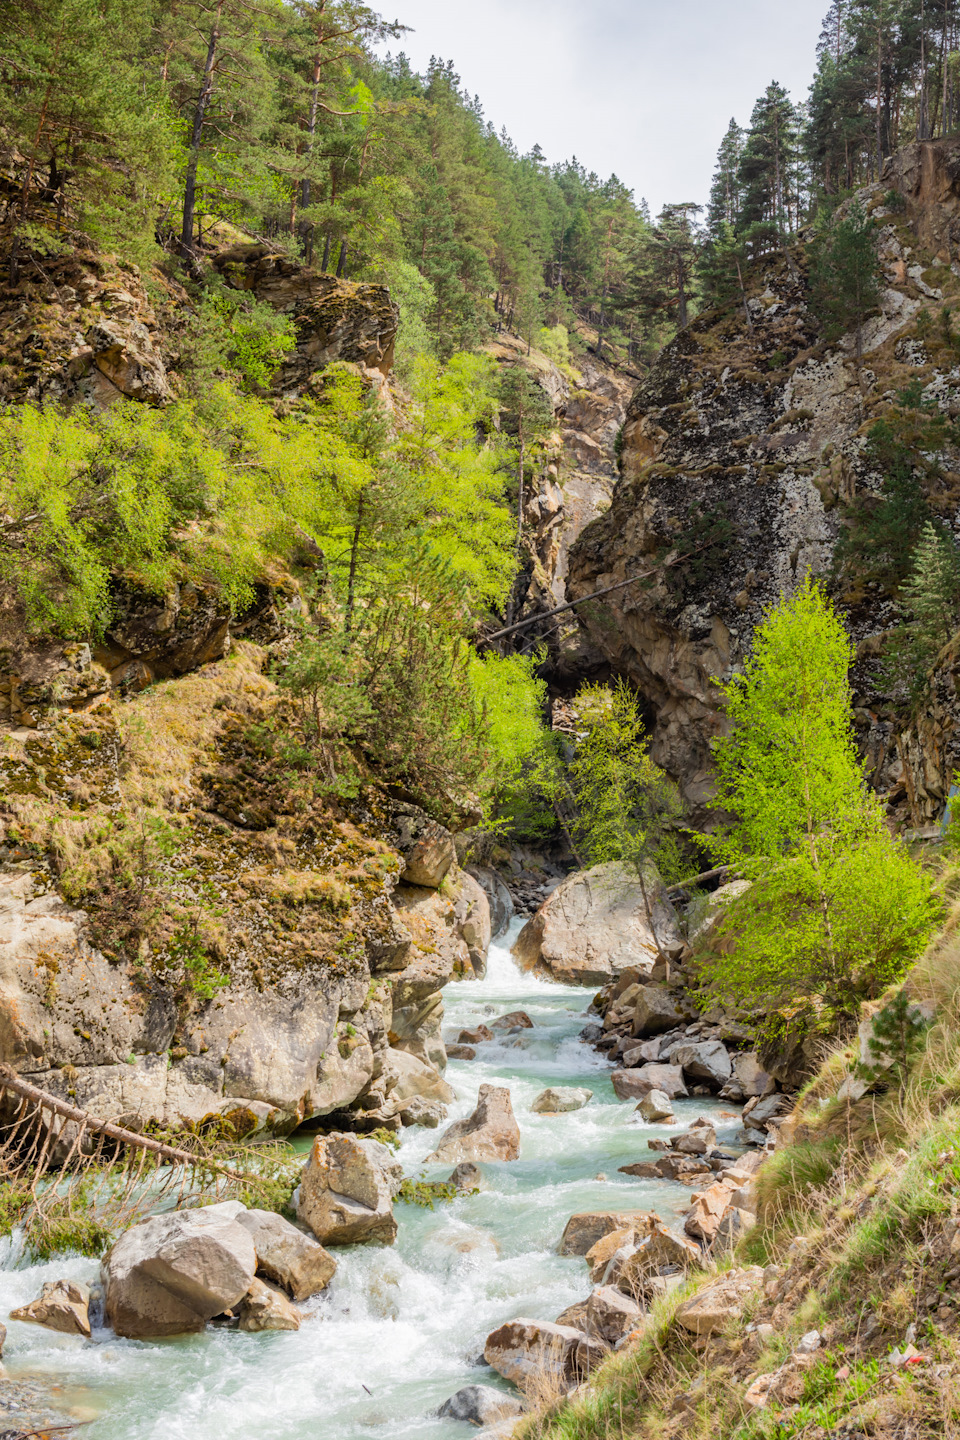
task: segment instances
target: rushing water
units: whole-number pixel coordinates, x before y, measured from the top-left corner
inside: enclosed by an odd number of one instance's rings
[[[583,1209],[652,1209],[671,1224],[689,1204],[689,1192],[677,1184],[621,1176],[616,1167],[647,1156],[646,1137],[670,1132],[637,1122],[633,1105],[614,1098],[608,1062],[577,1040],[591,992],[544,982],[518,972],[508,952],[517,927],[492,948],[485,981],[452,983],[444,993],[448,1034],[522,1007],[536,1028],[480,1047],[474,1062],[451,1062],[446,1076],[459,1096],[449,1120],[469,1114],[484,1081],[508,1086],[521,1132],[521,1159],[483,1165],[484,1189],[431,1211],[398,1204],[399,1236],[394,1247],[337,1251],[339,1270],[327,1293],[310,1303],[300,1332],[253,1335],[217,1330],[178,1340],[134,1343],[95,1331],[94,1344],[11,1321],[4,1359],[11,1374],[46,1374],[85,1396],[97,1417],[84,1431],[89,1440],[279,1440],[463,1440],[471,1427],[435,1418],[437,1406],[464,1383],[501,1383],[493,1372],[477,1365],[486,1335],[500,1323],[520,1314],[551,1320],[590,1291],[583,1259],[558,1257],[554,1249],[569,1215]],[[0,1319],[38,1294],[42,1281],[63,1277],[96,1281],[97,1264],[77,1257],[0,1272]],[[562,1115],[533,1115],[529,1104],[546,1085],[581,1085],[594,1091],[586,1109]],[[446,1179],[451,1167],[422,1165],[442,1131],[405,1130],[400,1155],[406,1173]],[[723,1107],[699,1099],[676,1103],[680,1122]]]

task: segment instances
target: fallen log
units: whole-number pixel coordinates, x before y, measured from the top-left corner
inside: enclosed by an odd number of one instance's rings
[[[6,1089],[58,1115],[81,1125],[87,1130],[164,1159],[173,1164],[182,1164],[190,1167],[214,1170],[230,1179],[244,1182],[248,1177],[217,1162],[136,1133],[113,1123],[96,1119],[89,1112],[65,1102],[23,1079],[7,1065],[0,1064],[0,1089]]]

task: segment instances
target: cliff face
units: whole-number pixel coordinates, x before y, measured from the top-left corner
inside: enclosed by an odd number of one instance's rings
[[[629,677],[650,704],[654,756],[678,781],[695,816],[703,821],[711,792],[710,743],[724,723],[718,687],[742,663],[763,610],[807,573],[829,576],[846,508],[856,501],[874,504],[884,478],[867,448],[871,426],[900,412],[902,391],[919,381],[921,402],[945,415],[958,413],[960,374],[952,345],[934,340],[938,313],[960,295],[952,213],[960,198],[953,174],[960,146],[929,146],[916,166],[891,167],[883,185],[862,195],[876,225],[883,282],[879,310],[865,324],[863,372],[857,379],[852,335],[828,347],[808,310],[803,249],[776,257],[751,278],[748,327],[742,306],[702,314],[668,346],[629,402],[622,438],[622,468],[609,511],[587,527],[571,549],[569,591],[574,598],[658,567],[656,578],[639,582],[578,611],[587,660]],[[853,677],[858,733],[873,780],[900,824],[923,826],[941,814],[958,754],[955,688],[950,668],[941,673],[923,713],[910,725],[880,680],[878,655],[897,613],[891,595],[874,583],[833,585],[859,649]],[[927,501],[948,524],[956,522],[952,486],[960,458],[942,439],[935,483],[928,484]],[[907,186],[905,210],[885,205],[889,183],[922,175],[915,192]],[[921,237],[936,236],[940,252],[932,255]]]

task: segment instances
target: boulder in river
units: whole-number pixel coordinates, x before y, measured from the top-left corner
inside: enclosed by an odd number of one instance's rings
[[[488,1385],[468,1385],[459,1390],[442,1405],[437,1413],[439,1418],[455,1420],[477,1426],[495,1425],[504,1420],[517,1417],[523,1413],[523,1405],[517,1398]]]
[[[71,1280],[60,1280],[43,1284],[40,1297],[10,1313],[11,1320],[31,1322],[62,1333],[80,1335],[88,1339],[91,1335],[89,1315],[90,1289],[83,1283]]]
[[[533,1022],[525,1011],[511,1011],[491,1022],[492,1030],[498,1030],[529,1029],[533,1028]]]
[[[480,1023],[475,1027],[461,1030],[457,1037],[457,1044],[473,1046],[484,1042],[491,1041],[494,1037],[492,1030]]]
[[[416,1097],[447,1105],[456,1099],[455,1093],[436,1068],[415,1054],[389,1047],[383,1054],[381,1078],[376,1082],[378,1089],[383,1090],[395,1111],[402,1111],[406,1103]]]
[[[251,1236],[257,1256],[257,1273],[280,1285],[297,1301],[303,1301],[326,1288],[336,1271],[336,1261],[314,1238],[305,1234],[276,1212],[251,1209],[237,1215],[237,1221]]]
[[[614,1071],[610,1078],[615,1092],[619,1099],[639,1099],[655,1090],[664,1094],[670,1099],[685,1097],[688,1093],[680,1067],[650,1062],[637,1069],[623,1069]]]
[[[477,1165],[471,1162],[461,1162],[455,1168],[445,1183],[453,1185],[458,1192],[468,1193],[480,1187],[482,1180],[482,1173]]]
[[[267,1331],[294,1331],[299,1329],[302,1316],[280,1288],[255,1278],[240,1307],[240,1330],[255,1333]]]
[[[643,1097],[637,1107],[637,1111],[648,1124],[672,1122],[675,1118],[672,1104],[668,1096],[660,1090],[652,1090]]]
[[[456,1043],[446,1047],[446,1052],[449,1059],[468,1061],[476,1059],[477,1052],[475,1048],[469,1045]]]
[[[301,1178],[298,1215],[323,1245],[372,1244],[392,1244],[398,1232],[391,1204],[402,1182],[402,1171],[387,1148],[377,1141],[345,1134],[317,1137]]]
[[[647,976],[662,953],[677,954],[683,944],[676,914],[660,878],[652,866],[647,867],[645,884],[651,904],[655,935],[648,918],[642,889],[636,874],[615,861],[571,874],[550,894],[518,936],[512,951],[521,968],[545,974],[564,983],[594,986],[603,985],[630,967]]]
[[[548,1114],[573,1112],[586,1106],[594,1093],[588,1089],[575,1087],[549,1087],[537,1095],[530,1107],[532,1112]]]
[[[102,1261],[101,1270],[106,1292],[106,1318],[117,1334],[129,1338],[149,1338],[201,1331],[208,1320],[239,1303],[251,1288],[258,1260],[252,1238],[236,1219],[245,1207],[234,1201],[216,1205],[161,1214],[132,1227],[120,1237]]]
[[[451,1125],[443,1135],[435,1151],[427,1157],[427,1163],[492,1160],[511,1161],[519,1158],[520,1133],[512,1108],[509,1088],[486,1085],[480,1087],[477,1106],[470,1116]]]
[[[484,1356],[488,1364],[499,1373],[516,1384],[521,1391],[534,1390],[545,1380],[552,1381],[563,1388],[568,1388],[582,1380],[608,1354],[608,1346],[571,1327],[543,1321],[521,1317],[504,1324],[488,1336],[484,1348]]]
[[[656,1218],[650,1212],[639,1210],[627,1211],[605,1211],[579,1212],[571,1216],[566,1225],[558,1247],[558,1254],[565,1256],[586,1256],[601,1238],[615,1231],[646,1229],[648,1224]]]

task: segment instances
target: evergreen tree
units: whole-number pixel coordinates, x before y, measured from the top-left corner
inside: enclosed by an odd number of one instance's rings
[[[743,226],[762,226],[770,236],[778,238],[795,230],[799,222],[799,198],[796,185],[797,134],[798,127],[797,114],[788,94],[780,84],[773,82],[756,103],[740,159],[739,179],[742,195],[741,217]]]
[[[719,238],[725,226],[737,229],[741,222],[743,200],[740,170],[744,145],[744,131],[732,118],[718,152],[716,168],[711,188],[706,220],[707,231],[711,238]]]
[[[814,309],[826,326],[828,336],[834,339],[851,327],[854,331],[858,373],[862,362],[862,334],[864,319],[879,302],[879,283],[876,227],[859,203],[853,203],[844,218],[834,218],[820,229],[813,249],[811,271],[811,301]]]

